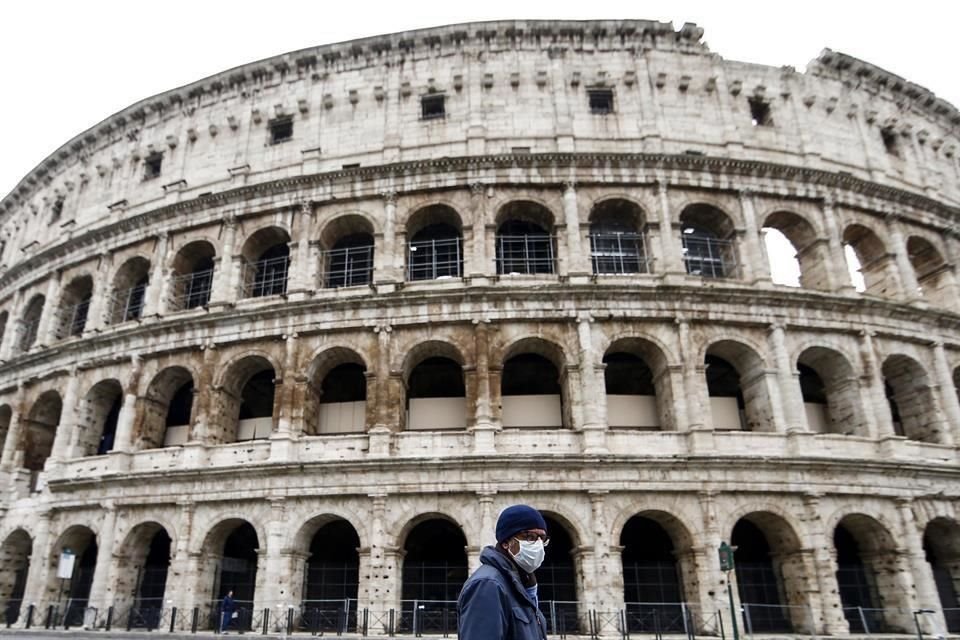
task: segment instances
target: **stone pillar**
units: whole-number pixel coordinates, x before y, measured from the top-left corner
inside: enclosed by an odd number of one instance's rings
[[[943,638],[946,634],[946,624],[939,595],[931,566],[926,560],[926,554],[923,547],[923,531],[918,525],[912,507],[912,499],[907,497],[898,497],[896,503],[901,522],[902,538],[915,592],[917,607],[934,611],[934,613],[917,616],[925,633],[938,634]]]
[[[48,281],[45,299],[37,331],[37,337],[34,343],[34,346],[48,345],[57,340],[55,334],[58,328],[59,296],[61,272],[57,271],[55,275],[51,275]]]
[[[6,438],[3,444],[2,456],[0,454],[0,470],[7,471],[12,470],[22,438],[23,424],[23,416],[24,388],[22,383],[18,383],[11,405],[11,417]]]
[[[392,429],[391,418],[392,408],[390,404],[390,339],[392,328],[388,323],[374,328],[378,340],[376,356],[376,380],[377,384],[376,401],[377,405],[375,409],[376,421],[369,431],[369,441],[368,456],[384,457],[390,454],[392,446]]]
[[[396,191],[390,190],[381,193],[384,209],[382,243],[381,251],[375,254],[374,283],[379,286],[393,284],[403,280],[397,268],[398,250],[396,244],[396,222],[397,200],[398,195]],[[402,254],[402,247],[398,252]],[[400,259],[402,265],[402,255]]]
[[[282,372],[278,372],[275,389],[275,400],[273,413],[277,418],[276,434],[290,437],[293,432],[292,417],[291,413],[293,409],[294,375],[297,369],[298,334],[294,333],[284,336],[285,352]]]
[[[370,536],[369,549],[361,557],[360,577],[358,591],[359,609],[369,608],[372,620],[386,619],[387,611],[393,606],[393,600],[400,598],[395,593],[397,589],[396,574],[389,565],[394,560],[396,549],[387,545],[387,534],[385,530],[385,513],[386,494],[370,494]],[[366,567],[364,567],[364,556],[366,556]]]
[[[46,602],[46,585],[49,573],[51,569],[50,560],[52,555],[50,533],[51,512],[47,510],[33,512],[32,516],[35,520],[34,536],[30,556],[30,563],[23,598],[23,604],[17,626],[21,627],[25,625],[26,619],[26,608],[31,604],[36,605],[37,611],[34,616],[34,623],[37,624],[43,608],[45,604],[54,604]]]
[[[704,619],[715,611],[723,611],[722,617],[729,627],[730,615],[727,594],[727,577],[720,569],[718,551],[724,536],[719,529],[715,500],[715,492],[708,490],[698,491],[698,499],[703,520],[699,543],[692,550],[700,579],[698,583],[699,588],[698,599]],[[739,605],[735,584],[733,591],[738,611]],[[728,576],[732,578],[732,573]]]
[[[132,450],[133,444],[133,426],[136,419],[139,381],[142,368],[142,362],[139,354],[135,353],[130,355],[130,369],[127,379],[122,407],[118,419],[113,451],[118,452],[128,452]]]
[[[606,395],[601,363],[597,359],[591,324],[594,318],[587,312],[578,314],[578,335],[580,350],[580,365],[583,405],[582,445],[584,454],[599,454],[608,453],[606,441],[607,428],[606,419]]]
[[[621,554],[611,555],[610,548],[613,542],[610,538],[609,523],[606,515],[605,498],[608,492],[596,490],[588,492],[591,505],[593,546],[595,555],[593,583],[590,589],[592,605],[600,611],[609,612],[620,610],[623,606],[623,584]]]
[[[472,247],[463,249],[470,255],[465,264],[466,274],[472,281],[478,278],[487,278],[495,272],[492,258],[489,254],[486,232],[487,216],[486,204],[492,189],[481,183],[471,183],[470,188],[470,208],[472,220]]]
[[[585,276],[590,274],[589,257],[584,255],[581,239],[580,221],[575,184],[572,180],[564,183],[562,200],[563,204],[564,221],[566,228],[566,235],[568,275],[573,276]]]
[[[100,611],[105,611],[112,604],[107,601],[110,567],[114,552],[114,538],[117,516],[115,505],[111,502],[102,503],[104,512],[100,520],[99,536],[97,542],[97,556],[93,580],[89,598],[89,606],[97,607]]]
[[[266,550],[261,546],[260,552],[265,558],[265,577],[262,590],[258,589],[256,607],[259,611],[270,606],[272,617],[278,612],[275,605],[289,602],[291,598],[294,586],[291,580],[293,575],[290,564],[293,557],[284,553],[283,543],[285,535],[289,528],[285,497],[268,498],[270,508],[269,519],[266,524]]]
[[[843,635],[849,633],[849,626],[844,615],[836,575],[837,568],[835,560],[832,539],[826,534],[820,514],[821,506],[819,494],[807,494],[803,496],[805,518],[808,524],[808,531],[815,570],[815,578],[812,582],[817,588],[818,592],[811,598],[821,611],[821,617],[816,633],[827,635]]]
[[[219,394],[225,392],[222,388],[213,386],[214,373],[219,359],[215,343],[209,343],[201,346],[203,353],[203,359],[202,366],[195,384],[195,390],[205,392],[195,392],[193,409],[194,419],[189,439],[198,443],[208,444],[220,442],[220,436],[213,438],[212,422],[219,422]],[[218,425],[221,432],[224,425]]]
[[[739,261],[742,267],[741,276],[745,281],[760,284],[771,284],[769,266],[764,259],[764,254],[761,244],[760,232],[757,225],[753,193],[748,191],[740,191],[739,196],[744,225],[744,241]]]
[[[884,381],[881,368],[878,362],[873,342],[873,333],[864,330],[861,334],[861,357],[864,363],[865,370],[862,378],[866,397],[864,404],[865,414],[867,418],[868,436],[875,438],[887,437],[894,435],[893,423],[884,389]]]
[[[234,256],[237,221],[232,212],[224,217],[222,226],[223,230],[222,254],[219,258],[219,271],[214,274],[213,287],[210,299],[210,306],[234,304],[239,296],[239,273],[235,273],[238,265],[235,265]]]
[[[189,500],[177,501],[179,515],[176,530],[175,547],[171,549],[171,555],[165,591],[165,600],[171,600],[174,605],[184,610],[189,609],[199,604],[199,578],[198,574],[199,562],[199,554],[191,554],[190,546],[195,509],[195,503]]]
[[[946,356],[943,342],[938,340],[931,344],[934,354],[934,360],[937,385],[937,393],[948,423],[942,433],[941,443],[952,444],[960,442],[960,405],[949,364]]]
[[[297,210],[296,223],[296,239],[290,242],[290,252],[291,258],[288,273],[288,281],[287,292],[288,296],[294,299],[302,299],[314,292],[316,284],[311,278],[316,269],[311,261],[310,240],[313,234],[313,226],[315,219],[313,207],[310,202],[302,202]]]
[[[902,295],[908,301],[916,301],[921,299],[916,273],[909,259],[906,246],[899,223],[899,216],[893,213],[888,213],[886,217],[887,227],[895,258],[900,281],[903,285]]]
[[[480,537],[476,540],[468,540],[467,554],[468,558],[468,569],[471,574],[480,566],[480,553],[487,546],[496,544],[495,537],[495,522],[493,510],[493,503],[496,492],[492,491],[481,490],[476,493],[480,512],[478,533]]]
[[[684,386],[685,392],[684,397],[678,399],[678,403],[682,402],[686,403],[686,411],[689,421],[689,431],[704,430],[707,425],[712,425],[712,420],[705,423],[703,417],[705,412],[709,410],[709,402],[705,407],[702,403],[704,398],[705,382],[703,375],[703,363],[694,361],[696,351],[692,348],[689,322],[681,318],[677,318],[675,322],[678,332],[678,343],[683,369]]]
[[[75,366],[69,372],[63,400],[61,415],[54,436],[54,441],[51,448],[51,454],[44,468],[49,469],[51,465],[71,457],[79,455],[76,448],[80,427],[78,423],[78,393],[79,381],[78,370]]]
[[[854,288],[849,274],[843,246],[841,233],[837,226],[833,196],[825,196],[822,204],[823,218],[826,231],[827,251],[820,255],[827,263],[825,268],[826,274],[826,283],[830,291],[852,293]]]
[[[110,321],[109,315],[112,307],[112,297],[114,293],[109,278],[109,273],[112,260],[110,254],[102,253],[99,257],[92,293],[92,297],[88,309],[88,313],[83,333],[100,332]]]
[[[784,328],[782,324],[771,324],[769,334],[772,351],[774,355],[779,385],[779,390],[782,401],[785,425],[787,432],[802,431],[808,431],[807,427],[803,399],[799,381],[799,373],[796,368],[791,366],[786,344]]]
[[[169,235],[165,230],[158,234],[147,288],[144,294],[144,306],[142,314],[145,318],[152,315],[166,315],[168,307],[168,300],[171,294],[165,276],[168,259],[167,255],[169,244]]]
[[[668,194],[668,185],[662,181],[657,183],[659,206],[659,232],[661,247],[662,264],[657,265],[657,271],[667,274],[683,275],[686,271],[682,257],[680,237],[674,233],[675,229],[672,219]]]
[[[485,319],[474,321],[475,333],[474,337],[475,341],[476,373],[475,379],[476,389],[476,404],[475,423],[472,428],[474,440],[473,445],[473,452],[477,454],[491,454],[496,452],[495,435],[502,427],[494,422],[491,404],[490,374],[489,365],[489,320]]]

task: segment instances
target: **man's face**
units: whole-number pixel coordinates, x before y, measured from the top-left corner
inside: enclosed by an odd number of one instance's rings
[[[502,543],[502,546],[510,552],[510,554],[515,556],[519,551],[520,545],[520,540],[533,542],[540,538],[546,543],[549,539],[545,530],[541,529],[529,529],[515,534],[509,541]]]

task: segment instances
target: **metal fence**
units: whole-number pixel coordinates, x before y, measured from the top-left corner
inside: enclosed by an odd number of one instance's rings
[[[372,279],[374,252],[374,245],[349,247],[325,251],[322,255],[324,276],[322,285],[326,288],[336,288],[371,284]]]
[[[543,234],[528,234],[524,235],[497,235],[496,240],[496,265],[498,274],[551,274],[556,272],[556,264],[555,237]]]
[[[282,295],[286,293],[290,260],[290,256],[281,256],[273,258],[265,259],[254,262],[243,262],[241,278],[241,290],[240,294],[242,298],[261,297],[276,295]]]
[[[739,269],[736,258],[736,247],[733,241],[712,238],[694,235],[682,235],[682,242],[683,259],[688,274],[711,278],[734,278],[738,276]]]
[[[176,276],[171,279],[171,285],[170,304],[172,309],[181,310],[203,307],[209,303],[212,290],[214,269],[206,269],[182,275]]]
[[[80,336],[86,327],[91,301],[90,299],[85,299],[78,303],[60,308],[55,315],[57,324],[54,336],[58,339],[64,339],[71,336]]]
[[[455,238],[410,242],[408,246],[407,273],[407,279],[411,281],[422,280],[431,280],[441,278],[459,278],[462,274],[462,262],[463,258],[461,237]]]
[[[139,319],[142,315],[145,302],[145,295],[147,284],[139,284],[127,289],[114,291],[110,298],[108,316],[110,324],[116,324],[132,320]]]
[[[644,234],[632,233],[598,233],[589,235],[591,247],[591,255],[594,274],[603,275],[642,273],[650,273],[650,260],[647,255],[645,239]]]

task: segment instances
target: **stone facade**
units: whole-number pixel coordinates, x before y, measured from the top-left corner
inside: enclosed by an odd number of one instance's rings
[[[521,500],[537,505],[566,536],[579,612],[625,609],[630,522],[652,522],[669,537],[683,601],[706,617],[726,608],[726,580],[715,551],[744,521],[763,534],[777,598],[743,604],[776,605],[790,631],[831,635],[851,632],[850,609],[872,604],[889,630],[912,630],[912,609],[933,608],[923,624],[945,630],[960,587],[960,505],[957,490],[960,431],[960,304],[954,267],[960,253],[957,111],[920,87],[848,56],[825,50],[806,72],[726,61],[707,50],[697,26],[630,22],[489,22],[422,30],[305,50],[250,64],[134,104],[62,146],[0,203],[0,483],[0,600],[43,606],[58,600],[57,560],[62,549],[90,550],[85,604],[122,611],[134,606],[158,531],[170,540],[163,602],[186,609],[219,597],[231,537],[243,526],[253,531],[253,609],[304,601],[312,540],[328,524],[347,521],[358,539],[356,605],[378,615],[402,610],[412,531],[445,520],[462,533],[468,567],[475,566],[501,508]],[[764,232],[780,231],[797,250],[800,287],[772,283]],[[869,598],[845,595],[843,535],[853,537]],[[851,284],[845,252],[855,254],[864,282],[861,292]],[[451,364],[463,390],[431,394],[430,385],[448,387]]]

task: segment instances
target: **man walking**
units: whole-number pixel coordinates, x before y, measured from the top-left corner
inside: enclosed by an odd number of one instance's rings
[[[460,640],[546,640],[546,621],[538,607],[537,582],[535,572],[542,564],[549,541],[545,520],[538,510],[526,505],[514,505],[502,511],[496,526],[496,545],[484,548],[480,555],[481,566],[466,580],[458,601],[458,628]]]

